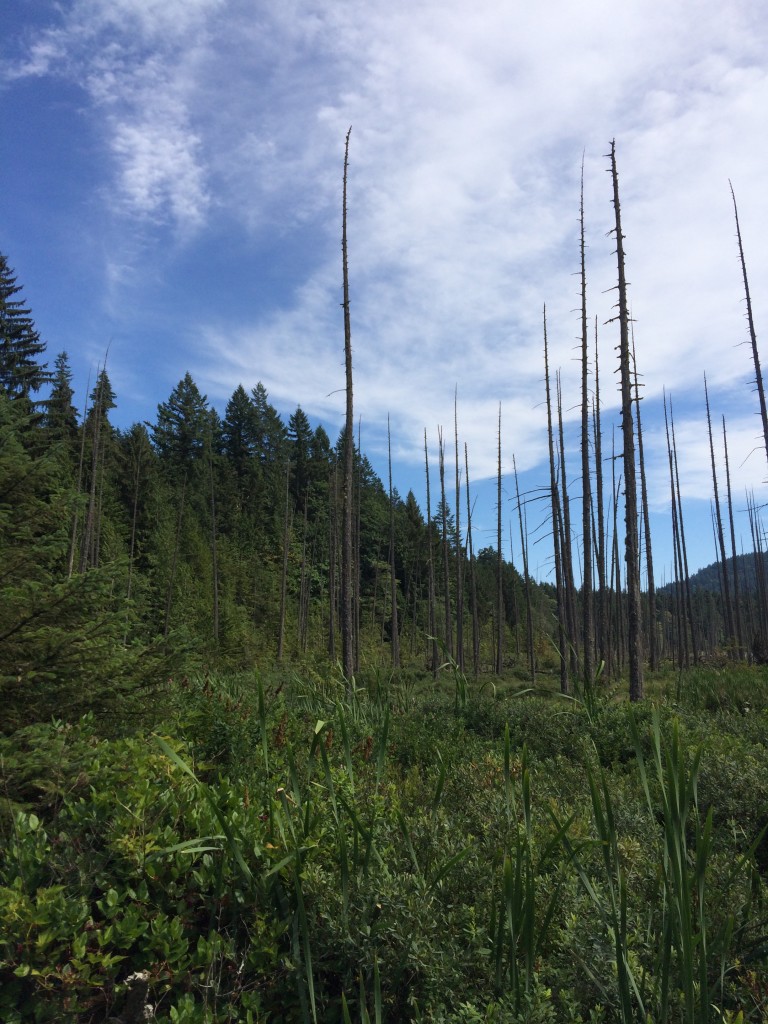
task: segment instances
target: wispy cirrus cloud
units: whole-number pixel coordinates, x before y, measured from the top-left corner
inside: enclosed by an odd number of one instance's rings
[[[542,312],[547,303],[552,366],[562,366],[567,419],[578,395],[573,351],[578,321],[578,214],[580,163],[584,152],[590,324],[597,319],[607,410],[615,409],[613,294],[612,196],[604,153],[616,137],[639,368],[645,385],[649,450],[665,471],[658,412],[662,386],[673,389],[684,422],[698,423],[703,369],[727,414],[738,411],[738,386],[751,375],[744,330],[728,178],[732,177],[743,212],[750,272],[757,282],[768,276],[768,201],[763,182],[768,146],[762,127],[768,99],[768,23],[752,0],[671,4],[656,0],[554,2],[541,7],[455,0],[374,4],[369,0],[289,0],[276,6],[237,0],[75,0],[57,25],[41,33],[11,70],[16,75],[64,74],[83,86],[114,163],[100,185],[105,202],[156,241],[169,226],[182,240],[183,258],[206,257],[231,226],[250,250],[246,276],[257,277],[282,251],[293,287],[247,304],[218,302],[182,321],[180,329],[203,390],[223,402],[238,383],[263,379],[276,401],[295,403],[333,423],[342,416],[339,222],[343,134],[353,124],[350,176],[350,255],[356,400],[380,449],[389,411],[402,457],[418,463],[423,430],[451,420],[454,388],[458,383],[462,435],[470,442],[476,478],[494,473],[496,415],[502,402],[506,445],[525,468],[543,460]],[[702,466],[702,433],[690,429],[689,466]],[[163,245],[145,246],[148,273],[166,255]],[[768,318],[764,289],[754,290],[758,323]],[[698,495],[698,469],[683,475],[689,493]],[[126,292],[140,287],[124,275]]]

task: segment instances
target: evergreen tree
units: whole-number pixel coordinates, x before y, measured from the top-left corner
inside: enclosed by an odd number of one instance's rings
[[[242,385],[239,385],[228,402],[222,427],[223,450],[238,479],[242,481],[249,472],[256,452],[257,430],[255,407]]]
[[[185,471],[192,462],[202,454],[209,416],[207,405],[207,397],[201,394],[188,371],[172,392],[167,402],[158,405],[157,424],[151,427],[152,439],[158,454],[172,469]]]
[[[255,452],[263,466],[271,468],[280,467],[279,475],[282,480],[282,469],[281,465],[284,460],[286,437],[285,427],[276,409],[270,404],[267,391],[260,381],[252,391],[252,398],[255,414]]]
[[[63,350],[55,359],[51,393],[45,405],[42,424],[47,431],[51,441],[69,444],[77,438],[78,422],[77,411],[72,402],[74,395],[72,384],[73,375],[70,367],[67,353]]]
[[[309,484],[309,466],[313,436],[313,432],[308,418],[299,405],[289,419],[288,426],[288,438],[291,448],[291,461],[293,470],[291,491],[295,501],[299,504],[303,503]]]
[[[36,392],[51,378],[46,370],[46,364],[39,362],[39,358],[45,351],[45,344],[40,339],[29,310],[17,296],[21,290],[5,256],[0,253],[0,391],[10,398],[23,398],[29,402],[31,394]]]
[[[9,731],[26,724],[52,717],[73,718],[89,710],[114,710],[122,698],[152,679],[163,678],[163,669],[145,649],[133,643],[122,600],[121,566],[116,564],[68,577],[66,569],[71,513],[76,498],[58,461],[47,453],[33,454],[20,440],[30,426],[21,405],[0,394],[0,631],[0,731]]]

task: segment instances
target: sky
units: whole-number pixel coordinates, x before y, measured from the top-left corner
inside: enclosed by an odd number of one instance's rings
[[[80,406],[104,354],[119,406],[111,416],[117,427],[151,419],[187,370],[221,414],[236,386],[262,383],[285,420],[299,406],[335,440],[345,415],[340,236],[344,139],[350,125],[348,225],[355,412],[365,453],[386,481],[387,415],[391,422],[394,484],[424,502],[424,430],[435,471],[440,426],[452,455],[455,394],[460,448],[468,447],[476,548],[494,543],[497,424],[501,407],[504,534],[517,535],[512,458],[529,502],[530,570],[540,578],[553,578],[542,490],[548,483],[542,340],[545,304],[551,368],[561,368],[571,499],[578,503],[580,367],[579,196],[583,163],[589,321],[597,325],[606,452],[618,417],[616,270],[609,149],[615,138],[631,307],[639,373],[657,580],[672,576],[670,491],[661,395],[673,401],[690,571],[715,560],[710,513],[711,475],[703,386],[707,374],[718,472],[724,475],[721,416],[727,419],[731,474],[740,540],[750,548],[745,492],[768,499],[766,459],[760,424],[729,180],[737,198],[759,343],[768,318],[768,9],[758,0],[590,0],[531,3],[493,0],[344,0],[15,0],[4,8],[0,56],[0,248],[14,269],[50,355],[68,351]]]

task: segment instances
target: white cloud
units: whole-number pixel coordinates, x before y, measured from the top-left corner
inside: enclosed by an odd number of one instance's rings
[[[542,307],[547,302],[552,367],[562,366],[567,416],[579,395],[573,348],[579,330],[578,215],[580,161],[584,150],[590,323],[599,319],[603,400],[615,410],[613,284],[611,184],[604,155],[616,137],[632,308],[651,439],[658,436],[658,400],[664,385],[680,400],[687,456],[686,494],[708,493],[707,449],[701,447],[701,383],[703,370],[731,413],[745,404],[741,387],[752,375],[745,330],[728,179],[732,177],[740,206],[758,327],[768,322],[768,196],[763,185],[768,143],[763,127],[768,100],[768,17],[752,2],[629,0],[619,8],[605,0],[521,6],[490,0],[374,4],[371,0],[288,0],[276,5],[243,0],[75,0],[61,26],[40,36],[17,66],[16,74],[65,73],[85,86],[115,162],[114,206],[146,224],[171,224],[204,254],[221,222],[234,223],[253,240],[254,266],[271,259],[277,236],[296,245],[298,274],[291,295],[246,315],[212,310],[199,328],[196,375],[209,394],[226,398],[240,380],[251,385],[260,377],[275,398],[333,420],[343,407],[339,252],[342,150],[345,131],[353,124],[349,189],[350,268],[357,407],[370,426],[371,444],[381,446],[388,411],[402,456],[418,463],[424,428],[451,421],[454,385],[459,385],[461,433],[470,445],[473,479],[494,474],[497,403],[503,405],[505,446],[525,469],[544,459]],[[664,443],[649,443],[658,493],[664,493]],[[743,429],[734,421],[734,447],[743,453]]]

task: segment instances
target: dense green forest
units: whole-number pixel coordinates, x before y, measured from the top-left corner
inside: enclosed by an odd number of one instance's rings
[[[381,481],[360,449],[353,452],[353,675],[341,672],[341,535],[344,434],[335,442],[299,408],[284,423],[262,386],[236,389],[220,417],[187,373],[149,421],[119,431],[109,420],[117,398],[101,366],[82,415],[77,412],[66,353],[47,366],[44,347],[7,261],[0,257],[0,696],[0,1019],[5,1022],[111,1022],[424,1021],[433,1022],[757,1024],[768,1016],[767,690],[764,568],[757,529],[753,587],[722,558],[714,588],[693,588],[683,568],[672,587],[640,594],[647,678],[626,702],[634,613],[619,567],[616,501],[605,505],[596,475],[595,584],[574,582],[562,443],[549,445],[557,584],[537,583],[528,573],[524,499],[515,508],[523,556],[520,570],[501,557],[501,506],[497,546],[472,550],[470,487],[459,488],[461,456],[440,440],[440,466],[424,467],[432,487],[426,510]],[[590,424],[599,455],[599,419]]]

